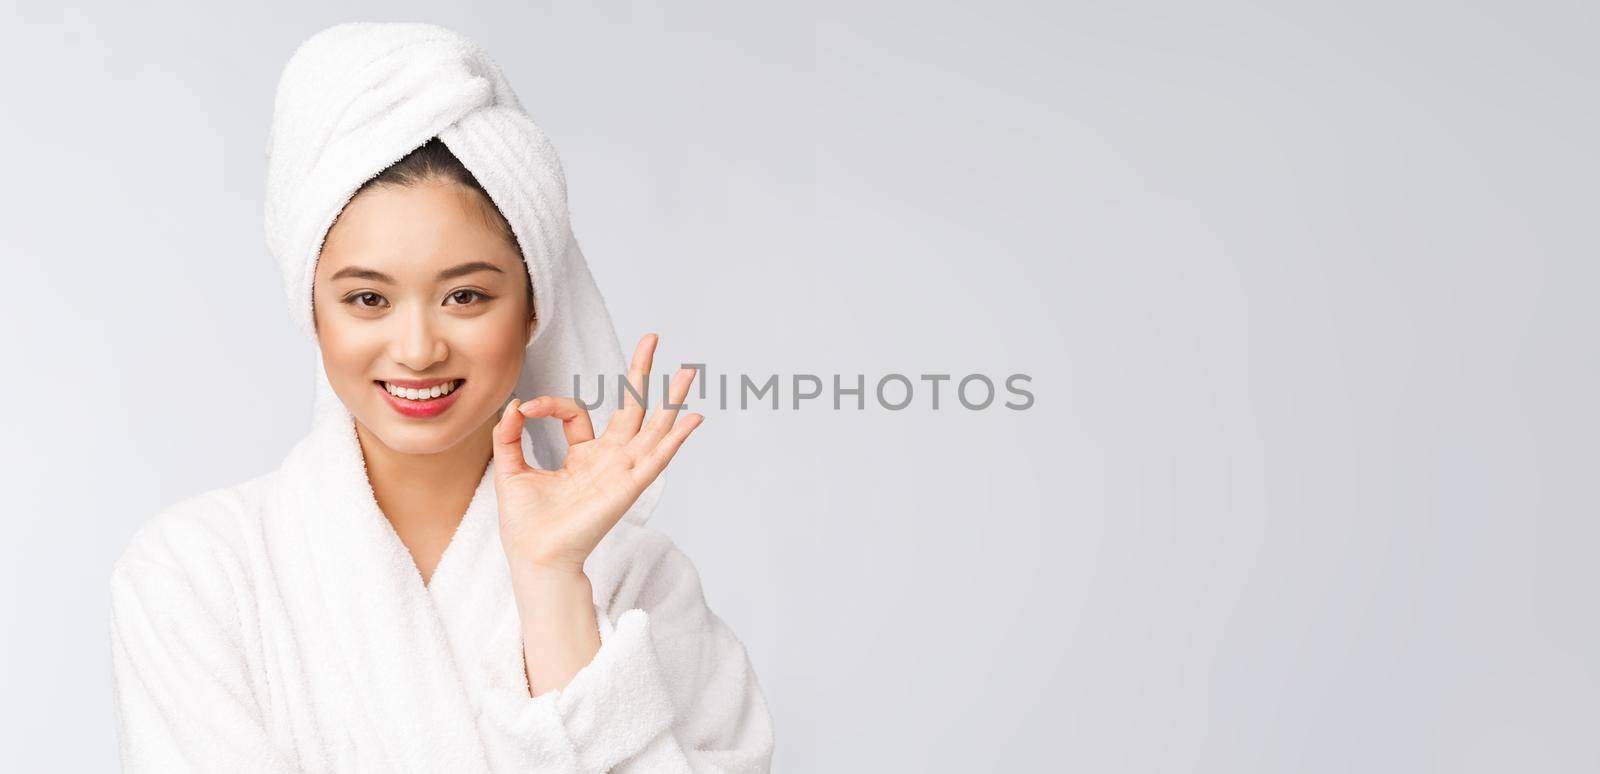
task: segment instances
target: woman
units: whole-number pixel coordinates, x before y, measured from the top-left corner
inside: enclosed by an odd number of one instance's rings
[[[434,25],[357,23],[331,26],[299,46],[280,79],[268,149],[267,237],[283,270],[292,316],[319,346],[313,427],[273,473],[182,501],[152,518],[133,538],[111,575],[115,704],[124,769],[137,771],[542,772],[767,771],[773,749],[771,718],[745,648],[706,604],[697,571],[668,537],[643,525],[659,494],[661,471],[701,418],[678,412],[695,374],[680,368],[667,389],[670,401],[646,417],[655,335],[644,337],[627,365],[627,389],[589,412],[570,395],[581,375],[618,377],[625,368],[615,331],[570,229],[560,164],[546,137],[522,110],[499,68],[470,39]]]

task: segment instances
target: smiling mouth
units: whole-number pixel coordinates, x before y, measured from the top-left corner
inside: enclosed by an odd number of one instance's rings
[[[421,404],[447,397],[452,394],[464,384],[465,379],[456,379],[428,388],[417,389],[398,387],[380,380],[373,381],[392,396],[396,398]]]

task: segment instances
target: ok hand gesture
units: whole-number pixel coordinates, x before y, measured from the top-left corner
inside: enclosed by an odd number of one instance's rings
[[[650,483],[654,481],[704,416],[689,412],[682,422],[676,422],[678,410],[662,407],[644,424],[645,407],[624,389],[624,405],[613,414],[602,435],[596,437],[587,411],[572,398],[545,395],[523,403],[513,398],[493,430],[495,478],[502,542],[509,560],[560,571],[581,572],[586,558]],[[524,418],[552,417],[561,421],[569,447],[561,470],[548,471],[530,467],[522,455],[521,436]],[[627,380],[648,402],[649,374],[658,336],[648,333],[635,348]],[[676,373],[669,387],[670,404],[683,404],[696,370],[684,367]]]

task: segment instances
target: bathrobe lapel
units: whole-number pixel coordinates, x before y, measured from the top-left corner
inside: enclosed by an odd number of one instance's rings
[[[477,705],[481,689],[526,691],[520,622],[515,604],[508,563],[500,539],[497,502],[491,469],[485,475],[462,522],[426,586],[471,699]]]
[[[366,725],[366,734],[381,741],[389,770],[425,772],[486,770],[486,760],[469,683],[498,674],[503,682],[508,658],[520,669],[520,641],[504,558],[491,555],[499,550],[498,521],[491,467],[482,479],[459,528],[433,578],[434,590],[425,585],[407,549],[379,508],[370,486],[354,427],[347,412],[340,411],[318,422],[307,441],[286,461],[285,470],[299,499],[295,507],[306,534],[310,567],[353,691],[352,704],[360,716],[348,720]],[[480,572],[471,565],[498,558],[499,572]],[[513,619],[509,657],[505,643],[505,613]],[[436,595],[448,602],[440,607]]]

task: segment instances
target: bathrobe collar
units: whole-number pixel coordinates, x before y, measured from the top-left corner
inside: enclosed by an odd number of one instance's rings
[[[487,469],[429,584],[425,585],[411,555],[376,502],[350,414],[342,408],[317,420],[312,431],[290,453],[283,464],[284,490],[294,501],[288,509],[302,521],[314,593],[319,593],[354,692],[352,722],[365,722],[382,741],[394,771],[464,771],[485,769],[484,749],[475,723],[478,689],[526,690],[519,628],[506,559],[500,541],[492,465]]]

